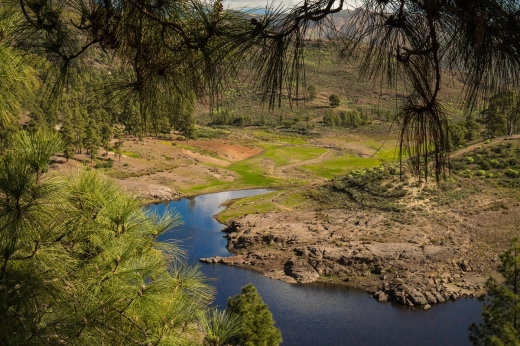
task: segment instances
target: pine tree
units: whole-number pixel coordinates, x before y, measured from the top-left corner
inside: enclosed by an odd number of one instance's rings
[[[275,327],[275,322],[271,313],[254,286],[251,283],[242,288],[241,293],[228,299],[227,307],[229,311],[238,315],[241,323],[241,331],[236,339],[234,339],[234,344],[244,346],[271,346],[280,344],[282,341],[281,333],[279,329]]]
[[[477,138],[480,134],[481,129],[479,124],[476,121],[472,113],[470,112],[469,112],[465,119],[465,123],[464,125],[466,129],[466,134],[465,138],[467,141],[471,141]]]
[[[179,223],[179,218],[172,210],[160,215],[144,211],[140,200],[126,195],[118,184],[94,171],[76,171],[65,176],[47,175],[38,176],[55,151],[61,149],[55,145],[59,142],[56,132],[25,133],[16,139],[7,154],[0,158],[0,226],[3,232],[0,241],[0,345],[178,345],[183,346],[200,345],[203,339],[214,340],[213,336],[219,336],[220,343],[225,344],[233,333],[232,319],[216,318],[218,330],[209,328],[211,335],[200,334],[206,324],[208,305],[212,298],[212,289],[206,285],[197,269],[186,265],[182,260],[182,252],[173,244],[157,242],[156,238]]]
[[[72,108],[71,106],[71,111],[73,130],[75,134],[75,139],[74,143],[77,153],[81,154],[84,141],[85,137],[85,114],[81,111],[79,103],[76,99],[73,103]]]
[[[482,317],[483,322],[479,325],[473,324],[470,328],[471,334],[470,339],[473,345],[484,346],[492,345],[496,346],[509,345],[520,345],[520,245],[517,238],[514,238],[509,249],[500,255],[501,264],[499,266],[498,271],[505,277],[505,282],[503,285],[498,283],[494,278],[490,278],[486,283],[486,287],[489,292],[479,300],[484,302]]]
[[[66,115],[64,119],[60,128],[60,132],[62,139],[64,143],[64,147],[63,151],[68,163],[69,159],[74,156],[74,151],[75,135],[73,129],[72,123],[70,120],[70,115]]]
[[[195,95],[192,94],[190,97],[176,97],[173,103],[173,110],[174,114],[173,119],[174,128],[179,131],[188,139],[195,139],[195,119],[193,115],[194,109]]]
[[[97,122],[91,119],[90,120],[86,129],[85,134],[84,144],[87,150],[91,160],[91,163],[98,153],[101,142],[100,132]]]
[[[517,134],[520,116],[520,97],[516,92],[509,90],[504,90],[499,92],[491,98],[489,105],[482,113],[482,117],[481,121],[486,128],[486,136],[491,137]]]
[[[113,136],[113,129],[109,124],[105,123],[104,122],[101,126],[100,134],[101,142],[102,146],[104,147],[107,154],[111,146],[111,140]]]
[[[122,146],[124,142],[124,138],[121,130],[116,128],[115,135],[115,137],[117,140],[114,145],[114,151],[115,155],[117,155],[119,159],[119,162],[121,162],[122,152],[123,154]]]

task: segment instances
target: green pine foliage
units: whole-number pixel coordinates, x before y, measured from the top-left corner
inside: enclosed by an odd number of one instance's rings
[[[468,141],[471,141],[476,139],[480,136],[481,128],[480,126],[475,119],[472,113],[470,112],[469,112],[465,119],[464,124],[466,131],[465,139]]]
[[[250,283],[242,288],[241,293],[228,299],[228,310],[240,317],[241,330],[238,336],[234,340],[234,345],[249,346],[268,346],[279,345],[282,341],[281,333],[279,329],[275,327],[275,322],[271,313],[254,286]]]
[[[511,90],[502,90],[492,97],[487,108],[482,112],[482,116],[480,120],[486,129],[485,135],[487,138],[506,135],[512,135],[518,133],[520,129],[520,99],[518,93]]]
[[[101,143],[106,152],[107,155],[109,153],[108,152],[111,148],[111,140],[113,136],[113,129],[109,124],[105,123],[104,122],[101,126],[100,133]]]
[[[183,262],[184,254],[176,245],[156,241],[157,237],[179,223],[179,216],[171,210],[162,215],[144,211],[140,200],[126,195],[117,183],[93,171],[75,171],[65,176],[47,173],[41,174],[54,152],[60,150],[61,141],[56,132],[39,132],[21,134],[0,161],[0,264],[0,344],[5,345],[201,345],[205,336],[204,319],[213,291],[205,282],[196,267],[189,267]],[[236,331],[230,323],[219,324],[220,342],[224,345]]]
[[[75,132],[74,134],[73,126],[71,122],[69,117],[67,116],[63,121],[59,131],[64,144],[63,152],[65,157],[66,157],[67,161],[74,156]]]
[[[86,135],[84,141],[84,145],[87,149],[92,163],[98,153],[101,142],[100,130],[98,125],[96,121],[91,118],[86,129]]]
[[[493,278],[489,278],[486,283],[486,287],[488,291],[480,300],[484,302],[482,317],[483,322],[479,325],[473,324],[470,328],[471,335],[470,339],[473,345],[482,346],[486,346],[491,345],[495,346],[520,345],[520,246],[516,237],[512,242],[510,248],[500,256],[501,263],[497,269],[503,276],[505,280],[504,284],[500,284]]]
[[[15,12],[0,10],[0,78],[2,82],[0,84],[0,125],[4,128],[15,121],[14,115],[19,113],[22,101],[27,95],[27,91],[36,88],[38,83],[33,70],[24,58],[24,53],[13,48],[10,43],[10,36],[15,34],[17,26],[22,19],[21,14]]]

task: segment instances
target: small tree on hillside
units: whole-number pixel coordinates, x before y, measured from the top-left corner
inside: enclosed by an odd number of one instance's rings
[[[465,138],[468,142],[469,141],[476,139],[480,134],[481,130],[480,126],[475,119],[472,113],[471,112],[466,116],[465,120],[465,124],[464,125],[466,129],[466,133]]]
[[[308,100],[310,101],[314,100],[317,96],[317,91],[316,86],[311,84],[307,86]]]
[[[117,140],[114,145],[114,151],[115,155],[117,155],[119,159],[119,162],[121,162],[122,152],[123,154],[122,146],[124,142],[124,137],[121,130],[116,128],[115,137]]]
[[[113,128],[109,125],[105,123],[101,126],[100,134],[101,138],[101,143],[104,148],[106,152],[107,155],[109,153],[108,152],[111,147],[111,140],[113,136]]]
[[[520,123],[520,100],[519,96],[516,92],[509,90],[502,90],[491,98],[488,108],[483,111],[481,121],[486,128],[486,136],[491,137],[504,135],[508,135],[510,136],[518,132],[518,128]]]
[[[482,314],[482,323],[478,325],[474,324],[470,327],[470,339],[473,345],[520,345],[520,246],[517,238],[514,238],[509,249],[500,256],[501,263],[497,270],[504,276],[505,280],[504,285],[499,284],[494,278],[490,278],[486,283],[486,287],[488,291],[486,295],[479,299],[484,302]]]
[[[63,153],[67,161],[74,156],[74,151],[75,135],[72,124],[68,115],[63,121],[59,132],[63,141],[64,145]]]
[[[86,128],[85,146],[87,149],[92,163],[94,158],[98,153],[100,144],[101,144],[100,130],[95,121],[90,120],[87,129]]]
[[[340,100],[339,96],[335,94],[331,94],[329,97],[329,103],[331,107],[338,107],[340,104]]]
[[[267,345],[271,346],[280,344],[282,339],[280,330],[274,326],[275,322],[271,313],[254,286],[251,284],[242,287],[241,294],[235,296],[228,299],[228,310],[239,316],[241,324],[241,331],[234,340],[234,345],[249,346],[262,346]]]

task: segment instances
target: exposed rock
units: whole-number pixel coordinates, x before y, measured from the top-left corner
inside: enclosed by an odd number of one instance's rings
[[[323,213],[294,211],[250,214],[235,221],[226,229],[229,249],[238,255],[242,254],[245,259],[227,263],[258,270],[269,277],[288,282],[304,283],[319,280],[345,284],[352,287],[367,288],[373,292],[372,296],[379,301],[392,300],[402,304],[429,305],[460,297],[463,293],[467,295],[473,294],[479,287],[472,277],[472,282],[464,282],[459,277],[472,269],[466,261],[461,261],[465,249],[442,245],[431,245],[412,237],[404,240],[394,238],[389,241],[379,242],[374,240],[366,241],[362,238],[376,231],[378,216],[342,210],[327,210],[326,218]],[[355,225],[356,221],[370,219],[371,228],[362,226],[365,221]],[[457,294],[456,282],[463,290]],[[428,228],[424,233],[432,232]],[[472,274],[467,273],[466,280]]]
[[[223,262],[223,258],[219,256],[212,256],[214,257],[204,258],[200,258],[199,261],[205,263],[221,263]]]
[[[467,272],[472,271],[472,269],[470,265],[469,265],[467,261],[463,260],[457,263],[459,267],[460,267],[462,271]]]
[[[149,185],[148,190],[150,198],[159,200],[164,201],[168,201],[172,200],[181,196],[181,194],[174,189],[171,188],[166,186],[160,185]]]
[[[435,297],[438,303],[445,302],[446,300],[439,292],[433,291],[432,293]]]
[[[280,270],[273,270],[266,273],[265,272],[265,276],[270,278],[278,280],[289,283],[298,283],[294,278],[287,275],[286,275],[284,271]]]
[[[389,295],[382,291],[379,291],[374,294],[374,298],[375,298],[380,302],[384,302],[388,301]]]
[[[293,277],[298,283],[306,283],[315,282],[319,277],[319,275],[313,267],[306,261],[302,259],[294,258],[290,258],[285,264],[285,273],[289,276]]]
[[[434,295],[430,292],[424,292],[424,295],[426,299],[428,304],[433,304],[437,303],[437,300]]]
[[[431,308],[431,305],[427,304],[425,306],[424,304],[423,310],[427,310]]]

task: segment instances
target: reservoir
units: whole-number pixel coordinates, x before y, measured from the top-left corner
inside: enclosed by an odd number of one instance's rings
[[[272,313],[278,328],[282,330],[283,346],[302,346],[309,345],[326,346],[357,345],[470,345],[468,329],[471,323],[480,321],[481,303],[474,299],[464,299],[433,305],[430,310],[424,311],[420,308],[412,309],[393,303],[379,303],[364,292],[326,284],[290,284],[267,278],[254,271],[218,264],[201,264],[200,268],[216,291],[214,305],[225,308],[228,297],[238,294],[243,286],[249,283],[254,284]],[[226,240],[221,231],[225,226],[216,221],[213,216],[226,208],[219,205],[228,200],[270,192],[265,189],[255,189],[224,192],[182,199],[178,201],[150,206],[160,212],[166,207],[176,209],[182,216],[183,224],[162,236],[161,241],[175,241],[188,252],[190,264],[198,265],[200,257],[223,256],[231,256],[226,247]]]

